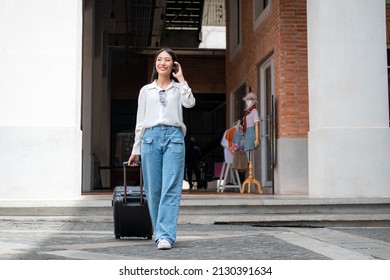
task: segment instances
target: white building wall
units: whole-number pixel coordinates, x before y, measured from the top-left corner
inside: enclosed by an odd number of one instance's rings
[[[0,115],[0,200],[15,199],[66,199],[78,197],[81,193],[81,132],[80,128],[81,92],[81,74],[82,0],[42,0],[38,1],[20,0],[1,0],[0,7]]]
[[[274,194],[281,194],[308,195],[308,141],[304,138],[281,138],[277,140],[277,144],[276,163],[274,175]]]
[[[386,59],[386,41],[385,0],[346,0],[342,1],[334,0],[321,1],[307,0],[308,24],[308,53],[310,130],[309,135],[309,194],[316,196],[355,197],[373,197],[390,196],[390,139]]]
[[[214,49],[226,49],[226,27],[224,26],[202,26],[202,33],[201,43],[199,44],[199,48],[203,48],[203,49],[207,48]]]

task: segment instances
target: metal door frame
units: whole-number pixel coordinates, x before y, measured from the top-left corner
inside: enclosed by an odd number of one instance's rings
[[[273,173],[275,161],[275,147],[276,143],[275,138],[276,135],[275,130],[275,109],[274,86],[274,59],[272,55],[271,57],[261,64],[258,69],[259,81],[259,89],[260,101],[258,106],[260,118],[260,149],[256,150],[255,160],[257,164],[255,164],[256,168],[255,172],[260,175],[260,181],[263,187],[267,189],[271,188],[274,194],[274,174],[272,178],[268,178],[268,172]],[[271,72],[271,112],[267,112],[266,95],[267,93],[266,70],[270,68]],[[266,144],[268,140],[269,145]],[[269,152],[267,148],[271,149]]]

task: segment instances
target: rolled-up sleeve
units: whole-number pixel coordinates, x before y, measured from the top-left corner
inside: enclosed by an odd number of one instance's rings
[[[135,136],[134,143],[132,151],[132,155],[140,155],[140,145],[143,126],[144,120],[145,120],[145,116],[146,102],[145,93],[143,89],[141,89],[138,99],[137,119],[136,121],[135,132]]]
[[[186,81],[182,83],[180,83],[180,85],[181,103],[183,107],[188,108],[195,106],[195,99],[193,95],[192,91],[187,82]]]

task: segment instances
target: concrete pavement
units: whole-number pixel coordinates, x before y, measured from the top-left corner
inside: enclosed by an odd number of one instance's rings
[[[0,260],[150,260],[154,259],[167,260],[316,260],[390,260],[390,227],[260,227],[248,225],[184,224],[178,224],[178,238],[172,249],[168,251],[158,251],[153,241],[136,238],[131,238],[116,240],[113,233],[113,222],[86,222],[78,221],[70,222],[27,219],[29,220],[1,220],[0,225]]]

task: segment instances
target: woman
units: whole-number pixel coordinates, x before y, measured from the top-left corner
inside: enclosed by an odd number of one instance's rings
[[[184,137],[186,132],[186,127],[183,122],[182,106],[189,108],[195,106],[195,99],[183,75],[183,72],[176,55],[170,48],[164,48],[156,53],[152,78],[152,82],[142,87],[139,94],[134,146],[128,161],[129,166],[135,166],[141,155],[142,161],[142,169],[146,195],[148,203],[157,249],[170,249],[176,238],[176,230],[184,173],[185,151]]]

